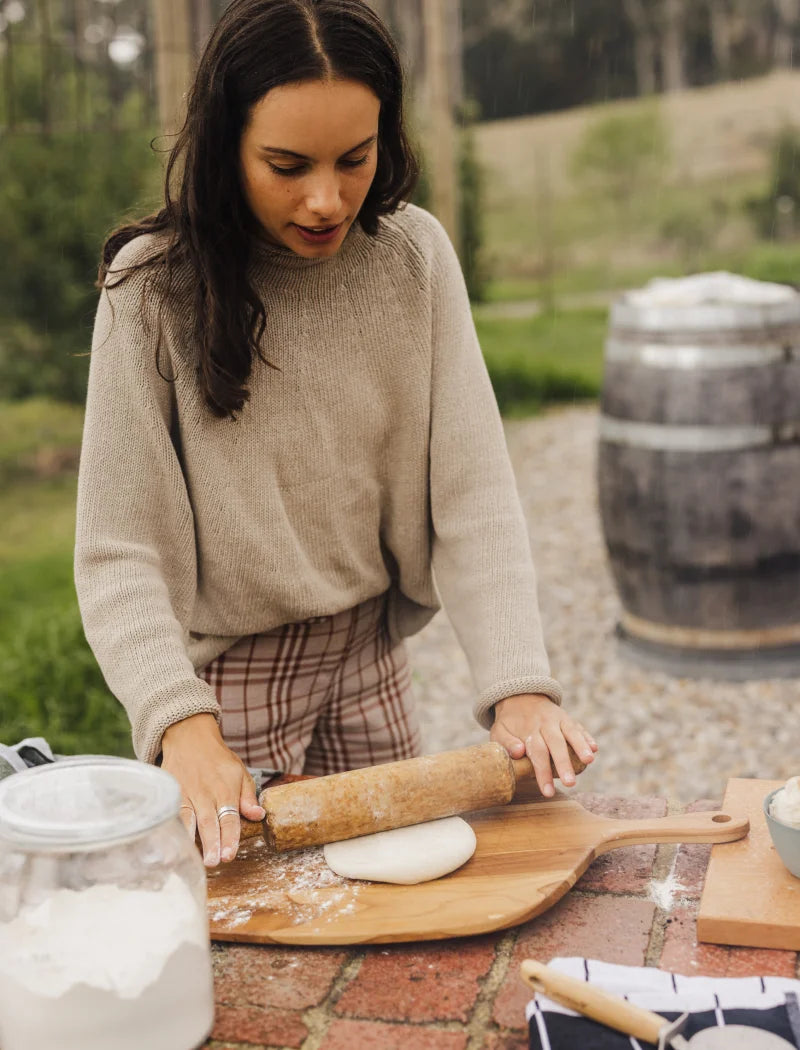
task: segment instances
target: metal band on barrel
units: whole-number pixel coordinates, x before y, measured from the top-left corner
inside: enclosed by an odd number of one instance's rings
[[[718,452],[742,450],[800,442],[800,422],[769,426],[762,425],[708,426],[660,424],[617,419],[606,415],[600,417],[599,436],[602,441],[649,450],[685,452]]]
[[[688,649],[705,650],[725,650],[729,651],[755,649],[777,648],[800,643],[800,624],[793,624],[777,627],[746,630],[718,630],[703,628],[692,628],[654,623],[623,610],[620,619],[621,625],[628,634],[645,641]]]
[[[606,362],[619,363],[638,363],[652,368],[694,370],[751,367],[783,362],[794,358],[797,353],[794,348],[787,350],[781,344],[713,346],[684,344],[671,345],[660,343],[637,342],[608,337],[605,347]]]

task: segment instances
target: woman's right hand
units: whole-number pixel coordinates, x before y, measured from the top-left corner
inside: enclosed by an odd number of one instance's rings
[[[236,857],[241,830],[240,815],[252,821],[264,820],[265,812],[258,802],[253,781],[240,758],[225,745],[215,718],[210,714],[203,713],[191,716],[168,727],[162,738],[162,766],[178,780],[183,796],[180,817],[192,838],[199,832],[205,866],[212,867]],[[218,809],[229,806],[237,811],[218,817]]]

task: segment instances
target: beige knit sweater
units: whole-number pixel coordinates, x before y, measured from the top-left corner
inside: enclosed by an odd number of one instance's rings
[[[110,688],[128,710],[137,755],[148,762],[157,759],[166,727],[197,712],[220,713],[213,690],[194,672],[242,637],[306,618],[339,612],[389,589],[389,627],[396,640],[420,630],[443,602],[469,662],[477,694],[473,713],[488,728],[494,702],[520,692],[540,692],[560,701],[543,646],[530,548],[496,403],[475,333],[460,265],[445,231],[431,214],[410,204],[382,220],[376,238],[353,226],[337,256],[311,261],[280,247],[259,246],[251,265],[268,310],[263,352],[280,372],[256,360],[250,382],[251,398],[237,421],[212,417],[198,391],[180,294],[164,309],[160,372],[156,365],[157,294],[142,299],[143,271],[101,294],[95,326],[79,477],[75,580],[86,635]],[[139,237],[120,251],[113,269],[144,259],[154,248],[152,237]]]

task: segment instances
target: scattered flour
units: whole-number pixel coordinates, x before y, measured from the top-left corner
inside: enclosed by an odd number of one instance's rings
[[[666,912],[671,911],[675,900],[686,888],[676,877],[675,870],[678,855],[677,850],[670,869],[665,879],[661,880],[651,880],[648,889],[648,898],[655,903],[657,907]]]
[[[227,929],[234,929],[247,923],[256,913],[275,912],[285,919],[285,925],[300,925],[324,917],[327,921],[355,910],[360,884],[336,875],[325,862],[322,846],[281,853],[270,852],[262,838],[254,837],[243,844],[234,863],[235,867],[222,866],[209,873],[209,917],[211,922]],[[227,892],[230,887],[235,893]]]

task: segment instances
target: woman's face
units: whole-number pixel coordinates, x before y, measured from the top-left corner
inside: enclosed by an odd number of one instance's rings
[[[240,143],[240,168],[243,191],[248,204],[268,240],[311,259],[335,255],[359,211],[375,175],[377,163],[377,143],[380,102],[376,95],[360,81],[334,80],[300,82],[273,88],[252,109]]]

